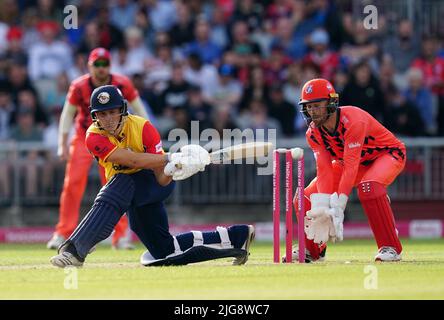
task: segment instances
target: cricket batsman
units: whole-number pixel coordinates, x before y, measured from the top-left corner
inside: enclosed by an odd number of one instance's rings
[[[406,161],[406,149],[404,144],[367,112],[355,106],[339,106],[339,97],[331,83],[324,79],[312,79],[303,86],[299,105],[309,127],[306,133],[306,140],[313,151],[316,162],[317,175],[305,189],[305,204],[307,211],[304,223],[306,240],[306,263],[324,259],[328,241],[342,241],[344,212],[352,188],[356,186],[358,196],[366,215],[375,238],[378,249],[375,261],[401,261],[402,246],[399,239],[392,210],[387,192],[387,188],[402,171]],[[298,252],[294,249],[292,259],[297,260]],[[294,204],[296,208],[299,200],[295,198]]]
[[[59,124],[59,140],[58,155],[63,160],[67,160],[64,182],[60,200],[59,220],[52,238],[47,244],[48,249],[57,249],[71,234],[78,224],[80,205],[87,183],[88,175],[93,159],[85,146],[85,134],[92,122],[89,112],[90,99],[92,91],[97,87],[104,85],[111,84],[118,87],[127,101],[129,101],[135,113],[147,119],[147,113],[137,91],[126,76],[110,73],[110,52],[103,48],[97,48],[91,51],[88,60],[89,73],[77,78],[71,83]],[[121,220],[116,226],[112,241],[113,248],[131,249],[132,247],[126,236],[128,225],[127,217],[123,216]],[[75,120],[75,133],[68,148],[68,135]],[[99,167],[102,186],[106,181],[104,175],[103,168]]]
[[[108,237],[123,214],[128,213],[130,226],[148,250],[139,259],[144,266],[181,265],[220,258],[233,257],[233,264],[238,265],[245,264],[248,259],[250,245],[254,237],[254,227],[249,225],[235,225],[227,228],[219,227],[213,232],[192,231],[174,236],[170,234],[167,214],[163,202],[173,191],[175,184],[174,180],[183,180],[204,169],[210,162],[210,157],[207,151],[198,145],[190,145],[182,147],[179,153],[164,154],[159,133],[149,121],[141,117],[128,114],[126,101],[117,86],[107,85],[95,89],[92,94],[90,104],[90,113],[93,123],[88,129],[86,135],[86,147],[104,169],[108,183],[98,193],[91,209],[71,235],[60,247],[57,255],[51,258],[50,262],[56,267],[82,266],[87,255],[96,244]]]

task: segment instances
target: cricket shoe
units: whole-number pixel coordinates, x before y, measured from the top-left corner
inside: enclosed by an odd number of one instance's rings
[[[63,252],[53,257],[50,260],[51,264],[55,266],[60,268],[71,267],[82,267],[84,263],[77,258],[71,253],[66,251]]]
[[[386,262],[392,262],[401,261],[401,254],[398,254],[394,248],[393,247],[383,246],[385,247],[381,247],[378,251],[378,253],[375,257],[375,261]]]
[[[308,249],[305,249],[305,263],[320,262],[324,261],[325,260],[326,250],[327,249],[326,245],[320,253],[318,259],[313,258],[310,253]],[[299,258],[299,250],[297,245],[293,245],[292,258],[292,262],[298,262]],[[285,263],[286,261],[286,255],[282,256],[282,262]]]
[[[131,250],[135,249],[135,247],[129,239],[122,237],[123,238],[119,238],[118,241],[114,244],[112,244],[112,249],[117,250]]]
[[[50,249],[56,250],[57,249],[64,243],[66,239],[62,236],[56,233],[55,232],[53,236],[47,243],[47,248]]]
[[[253,226],[252,225],[248,225],[248,233],[247,238],[244,243],[241,249],[245,250],[245,253],[240,256],[234,258],[232,264],[235,265],[241,265],[245,264],[248,260],[250,254],[249,250],[250,246],[254,239],[255,235],[255,230]]]

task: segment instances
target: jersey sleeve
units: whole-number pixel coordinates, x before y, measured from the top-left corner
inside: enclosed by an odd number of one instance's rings
[[[75,84],[71,84],[68,91],[66,99],[70,104],[76,106],[80,106],[81,104],[81,93],[79,87]]]
[[[160,135],[155,127],[148,121],[146,121],[143,127],[142,137],[143,143],[145,150],[146,153],[158,154],[162,154],[164,153],[162,145],[162,142],[160,138]]]
[[[366,131],[367,131],[367,124],[364,120],[360,120],[353,123],[347,130],[344,135],[344,154],[343,158],[344,162],[344,168],[343,173],[339,181],[338,194],[342,193],[348,196],[350,193],[357,175],[361,158],[361,154],[364,143]]]
[[[125,99],[130,102],[132,101],[139,96],[139,94],[137,90],[132,83],[127,77],[123,77],[122,80],[122,93]]]
[[[309,129],[306,134],[306,139],[308,143],[314,154],[315,159],[316,163],[317,179],[317,188],[319,193],[330,193],[330,194],[334,192],[333,179],[332,159],[331,156],[325,148],[314,135],[312,131]]]
[[[104,161],[108,158],[111,153],[118,147],[112,143],[108,138],[96,133],[88,133],[85,140],[86,147],[93,156]]]

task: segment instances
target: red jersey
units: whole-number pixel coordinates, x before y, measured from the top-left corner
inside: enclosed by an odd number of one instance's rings
[[[411,66],[415,68],[419,68],[423,74],[423,81],[426,87],[430,89],[435,93],[439,95],[444,95],[444,58],[437,57],[431,62],[430,62],[422,58],[418,58],[413,61]]]
[[[350,193],[360,166],[369,166],[377,158],[383,154],[390,154],[395,161],[401,161],[406,157],[404,144],[399,140],[387,129],[368,113],[360,108],[349,106],[338,107],[338,119],[335,130],[331,133],[323,127],[315,128],[312,123],[306,133],[306,138],[315,155],[317,170],[318,192],[323,193],[332,193],[336,191],[339,194],[343,193],[348,196]],[[343,164],[343,172],[339,184],[338,190],[333,189],[332,161],[338,161]]]
[[[71,84],[66,98],[68,102],[77,107],[77,113],[75,119],[75,123],[76,135],[85,135],[87,129],[92,123],[92,121],[89,110],[90,102],[90,98],[92,91],[96,88],[93,84],[90,74],[86,74],[74,80]],[[126,76],[115,74],[110,74],[110,80],[109,84],[114,85],[120,89],[125,99],[132,102],[139,95],[137,90]]]

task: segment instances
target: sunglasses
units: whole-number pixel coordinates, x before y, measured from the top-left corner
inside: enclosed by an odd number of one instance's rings
[[[109,67],[110,63],[108,60],[98,60],[93,63],[94,68],[95,67]]]

